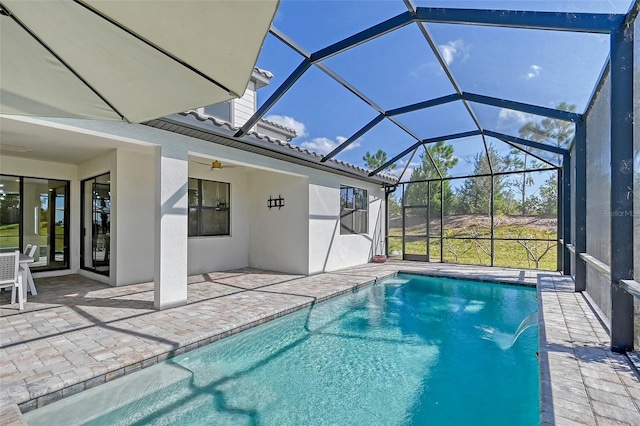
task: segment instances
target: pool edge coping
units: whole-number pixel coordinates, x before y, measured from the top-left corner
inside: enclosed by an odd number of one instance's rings
[[[526,282],[527,278],[503,279],[493,276],[475,276],[467,277],[463,271],[455,273],[444,271],[421,271],[405,269],[399,266],[389,271],[381,271],[381,275],[376,275],[343,289],[312,300],[302,302],[290,307],[235,327],[231,329],[218,332],[212,335],[159,354],[144,359],[103,373],[82,381],[41,395],[21,403],[16,403],[8,396],[9,405],[3,402],[8,400],[3,398],[4,390],[0,391],[0,402],[2,406],[0,419],[5,419],[5,410],[9,411],[11,416],[17,410],[19,417],[14,424],[26,424],[22,415],[26,413],[45,406],[81,392],[167,360],[228,337],[322,302],[344,295],[375,284],[383,280],[395,277],[399,274],[447,278],[488,283],[532,288],[536,288],[537,284],[532,282]],[[355,271],[348,271],[356,276]],[[328,273],[335,273],[340,271],[333,271]]]
[[[187,344],[171,350],[103,373],[86,380],[44,394],[21,403],[16,403],[3,389],[0,398],[1,411],[0,420],[5,418],[5,410],[10,411],[9,415],[15,415],[15,406],[19,410],[21,423],[9,423],[13,424],[27,424],[21,415],[61,400],[65,398],[135,372],[223,339],[314,305],[358,290],[375,284],[380,281],[397,276],[398,271],[392,271],[362,282],[356,283],[349,287],[321,297],[299,303],[293,306],[276,312],[266,316]],[[7,404],[7,399],[12,402]]]
[[[454,273],[442,272],[443,273],[435,272],[414,271],[408,270],[398,270],[397,274],[415,275],[438,278],[448,278],[465,281],[475,281],[485,283],[526,287],[534,289],[537,288],[537,283],[530,283],[523,280],[512,280],[489,277],[472,277],[468,278],[464,277],[462,278]]]

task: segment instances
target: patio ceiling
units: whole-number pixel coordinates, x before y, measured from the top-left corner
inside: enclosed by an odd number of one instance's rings
[[[88,131],[83,131],[76,127],[67,126],[51,121],[47,121],[29,117],[0,115],[0,155],[67,164],[80,164],[98,156],[119,148],[130,150],[142,150],[149,149],[144,145],[150,145],[141,141]]]
[[[389,172],[392,164],[405,165],[428,144],[446,140],[457,147],[455,156],[471,158],[475,155],[487,155],[487,148],[531,154],[548,166],[560,166],[572,140],[576,122],[580,121],[606,68],[610,48],[609,33],[623,21],[632,0],[583,2],[527,1],[426,1],[398,0],[363,2],[304,2],[283,0],[279,8],[256,65],[275,74],[270,85],[259,92],[258,110],[234,136],[241,139],[263,117],[299,126],[302,130],[292,144],[312,148],[323,142],[323,162],[333,158],[358,165],[365,152],[386,151],[389,160],[370,174]],[[559,142],[520,130],[527,123],[539,123],[551,119],[566,123],[567,140]]]

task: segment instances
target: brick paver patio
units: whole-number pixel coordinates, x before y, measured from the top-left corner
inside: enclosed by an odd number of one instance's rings
[[[0,294],[0,405],[0,424],[20,424],[24,422],[21,412],[26,412],[219,339],[318,302],[372,283],[402,271],[534,285],[539,275],[534,271],[454,265],[391,261],[384,264],[370,264],[307,277],[252,269],[208,273],[189,277],[188,305],[161,311],[153,310],[153,283],[111,288],[79,275],[37,279],[38,295],[30,299],[22,312],[8,304],[8,292]],[[540,307],[542,421],[559,424],[640,424],[640,384],[624,357],[607,352],[608,337],[582,297],[569,288],[566,279],[558,274],[540,275],[539,297]]]
[[[609,336],[583,296],[575,292],[572,278],[555,274],[551,275],[540,274],[538,285],[540,356],[541,420],[544,425],[640,425],[640,383],[638,375],[625,355],[611,353]]]

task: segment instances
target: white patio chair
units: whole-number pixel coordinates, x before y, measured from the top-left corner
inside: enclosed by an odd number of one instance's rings
[[[11,304],[15,304],[15,298],[16,290],[17,288],[19,307],[20,310],[24,309],[24,297],[21,274],[19,272],[19,259],[20,253],[16,250],[15,252],[5,253],[0,253],[0,288],[11,287],[12,289],[11,300]]]
[[[33,244],[27,244],[23,252],[23,254],[28,255],[29,255],[28,253],[30,252],[32,245]]]
[[[30,268],[28,264],[24,263],[22,267],[25,273],[24,278],[27,282],[28,287],[28,291],[33,295],[37,295],[37,291],[32,277]],[[35,254],[38,249],[39,245],[28,245],[29,250],[24,253],[26,255],[35,259]]]
[[[29,245],[27,246],[28,250],[26,250],[24,254],[30,257],[35,257],[35,254],[38,248],[38,245]]]

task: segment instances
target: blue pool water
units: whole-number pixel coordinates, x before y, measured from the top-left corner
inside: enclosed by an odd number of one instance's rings
[[[537,327],[527,328],[511,346],[516,330],[525,317],[536,309],[535,291],[530,288],[439,278],[400,275],[395,278],[295,313],[63,400],[25,415],[28,424],[153,425],[523,425],[539,423]]]

